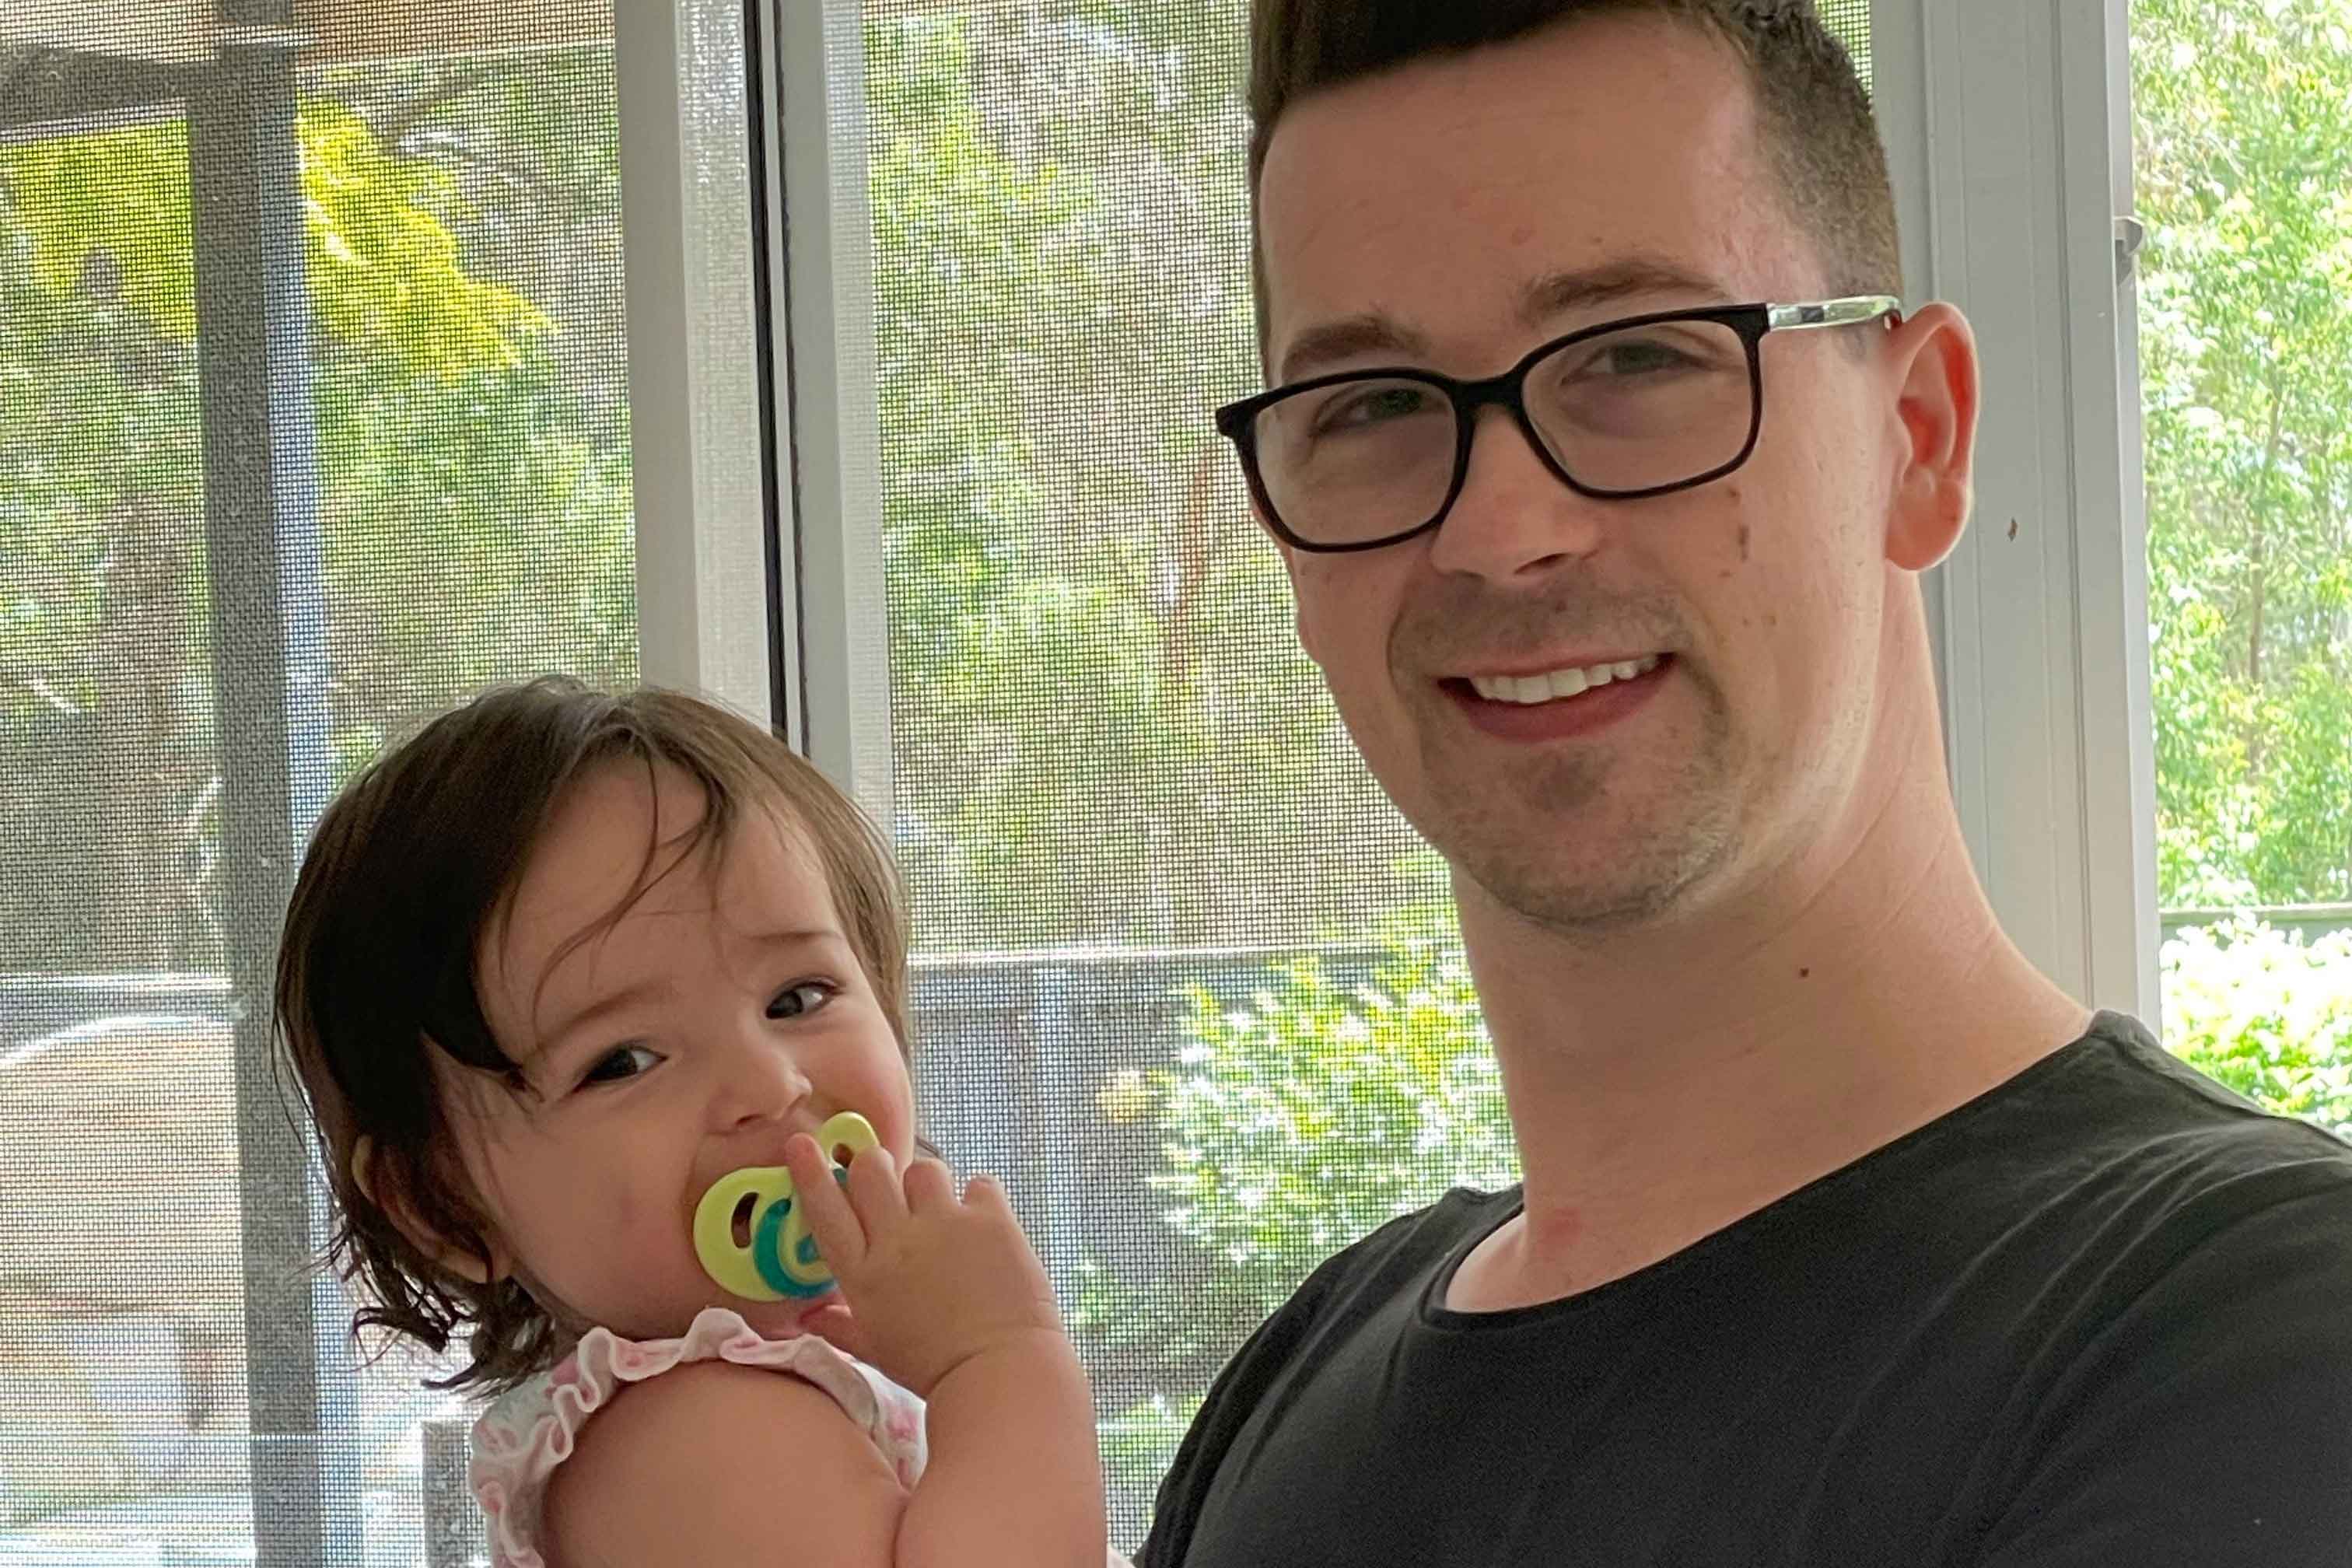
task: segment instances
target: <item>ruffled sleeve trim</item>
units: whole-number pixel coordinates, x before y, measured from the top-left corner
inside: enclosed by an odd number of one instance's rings
[[[572,1453],[580,1428],[625,1384],[641,1382],[690,1362],[720,1361],[792,1373],[823,1388],[873,1438],[905,1486],[914,1486],[926,1460],[921,1404],[916,1397],[814,1334],[777,1341],[763,1338],[732,1310],[709,1307],[677,1339],[636,1342],[593,1328],[563,1363],[494,1402],[474,1426],[470,1480],[488,1523],[493,1563],[499,1568],[547,1568],[538,1548],[547,1478]]]

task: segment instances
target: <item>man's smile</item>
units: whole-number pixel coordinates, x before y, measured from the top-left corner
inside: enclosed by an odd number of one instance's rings
[[[1617,681],[1632,681],[1656,669],[1666,656],[1654,653],[1626,658],[1575,660],[1532,673],[1474,674],[1463,677],[1483,700],[1528,706],[1578,697]]]

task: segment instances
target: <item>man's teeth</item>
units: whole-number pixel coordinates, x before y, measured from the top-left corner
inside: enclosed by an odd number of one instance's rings
[[[1480,697],[1491,701],[1532,705],[1577,696],[1616,680],[1632,679],[1657,668],[1664,656],[1653,655],[1637,660],[1558,670],[1542,675],[1521,677],[1473,677],[1470,682]]]

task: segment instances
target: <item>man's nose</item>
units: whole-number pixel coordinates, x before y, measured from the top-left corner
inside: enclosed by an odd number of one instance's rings
[[[1431,561],[1436,568],[1504,582],[1563,561],[1587,558],[1597,551],[1605,534],[1604,503],[1578,494],[1562,480],[1536,448],[1528,433],[1507,409],[1491,405],[1479,410],[1474,423],[1469,462],[1461,489],[1433,540]]]

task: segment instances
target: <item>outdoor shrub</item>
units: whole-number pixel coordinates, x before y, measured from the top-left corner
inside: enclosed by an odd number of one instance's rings
[[[1197,989],[1178,1068],[1157,1075],[1165,1162],[1150,1184],[1170,1200],[1164,1222],[1232,1279],[1260,1312],[1273,1310],[1321,1260],[1388,1220],[1428,1205],[1454,1186],[1500,1187],[1517,1180],[1517,1159],[1501,1087],[1465,963],[1447,918],[1423,910],[1395,926],[1370,983],[1351,987],[1333,979],[1315,955],[1280,964],[1274,981],[1236,1009]]]
[[[2300,932],[2276,930],[2245,916],[2214,928],[2189,928],[2165,945],[2162,955],[2164,1037],[2167,1047],[2183,1060],[2273,1110],[2300,1116],[2341,1135],[2352,1135],[2352,931],[2340,931],[2306,943]]]

